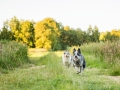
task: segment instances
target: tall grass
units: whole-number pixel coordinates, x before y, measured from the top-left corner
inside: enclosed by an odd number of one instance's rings
[[[99,65],[100,64],[103,64],[101,65],[103,69],[104,68],[110,69],[109,70],[109,74],[112,75],[120,75],[120,63],[119,65],[120,61],[120,48],[119,50],[120,46],[120,39],[119,41],[111,42],[106,42],[96,43],[86,44],[82,46],[81,45],[81,49],[83,53],[92,54],[94,56],[96,56],[96,61],[98,57],[99,58],[97,62],[98,62],[100,63],[95,63]],[[91,60],[92,61],[88,61],[89,63],[94,60]],[[92,59],[92,57],[90,58]]]
[[[15,69],[13,68],[21,66],[25,63],[31,62],[28,60],[28,58],[27,51],[28,53],[27,46],[26,45],[18,43],[14,41],[0,41],[1,44],[2,42],[2,51],[0,59],[0,68],[7,69]]]

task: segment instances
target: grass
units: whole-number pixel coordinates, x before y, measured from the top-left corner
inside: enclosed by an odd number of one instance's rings
[[[90,66],[89,61],[91,60],[91,56],[93,61],[97,60],[93,56],[86,54],[85,55],[87,63],[87,67],[84,72],[84,75],[82,76],[76,73],[75,69],[73,67],[67,68],[62,65],[61,60],[62,51],[58,51],[56,52],[31,52],[29,55],[29,57],[32,63],[29,67],[23,68],[18,68],[13,71],[9,71],[7,74],[3,73],[0,73],[0,90],[119,90],[120,88],[119,84],[120,82],[118,82],[115,80],[109,78],[106,73],[106,69],[95,68],[94,66]],[[98,63],[98,61],[95,62]],[[98,67],[100,67],[99,65]]]
[[[1,44],[2,42],[2,50],[0,54],[0,69],[6,69],[10,70],[15,68],[18,67],[23,66],[23,64],[30,63],[30,62],[27,55],[28,48],[27,45],[23,44],[13,41],[0,41]]]
[[[92,57],[89,57],[93,60],[88,59],[88,62],[90,66],[95,66],[97,68],[109,69],[108,73],[110,74],[108,75],[116,76],[120,76],[120,63],[119,65],[120,61],[120,50],[117,48],[120,48],[120,40],[113,42],[108,42],[110,41],[106,42],[94,43],[85,44],[80,47],[83,53],[88,55],[86,55],[88,58],[89,54],[91,55],[92,53]],[[95,61],[93,58],[93,57],[96,59]]]

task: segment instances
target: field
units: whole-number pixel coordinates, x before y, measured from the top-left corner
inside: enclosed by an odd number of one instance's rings
[[[20,68],[16,68],[13,72],[13,70],[7,71],[2,71],[2,73],[0,73],[0,90],[120,90],[120,76],[109,76],[107,73],[107,69],[94,68],[96,67],[91,65],[97,65],[95,64],[90,65],[90,62],[97,61],[95,60],[99,61],[99,58],[97,58],[91,54],[83,53],[85,58],[86,58],[87,66],[85,70],[83,75],[78,74],[77,75],[75,70],[72,66],[69,68],[67,68],[63,66],[61,60],[61,56],[63,51],[52,52],[42,51],[39,52],[39,50],[36,51],[32,50],[34,51],[30,51],[28,56],[29,56],[31,63],[32,64],[28,64]],[[99,63],[98,61],[97,63]]]

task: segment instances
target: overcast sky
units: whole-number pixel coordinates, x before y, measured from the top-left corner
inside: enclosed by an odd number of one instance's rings
[[[79,28],[80,28],[83,30],[87,30],[90,24],[93,28],[96,25],[99,29],[100,32],[105,31],[110,31],[113,29],[120,29],[120,0],[0,0],[0,29],[2,28],[3,24],[4,21],[9,20],[14,16],[15,16],[19,19],[30,20],[34,20],[35,22],[40,21],[47,17],[50,17],[54,19],[58,22],[60,22],[65,26],[67,25],[74,29]]]

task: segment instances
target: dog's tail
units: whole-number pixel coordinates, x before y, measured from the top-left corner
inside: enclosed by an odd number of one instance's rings
[[[84,56],[83,58],[83,69],[87,68],[86,67],[86,62]]]

